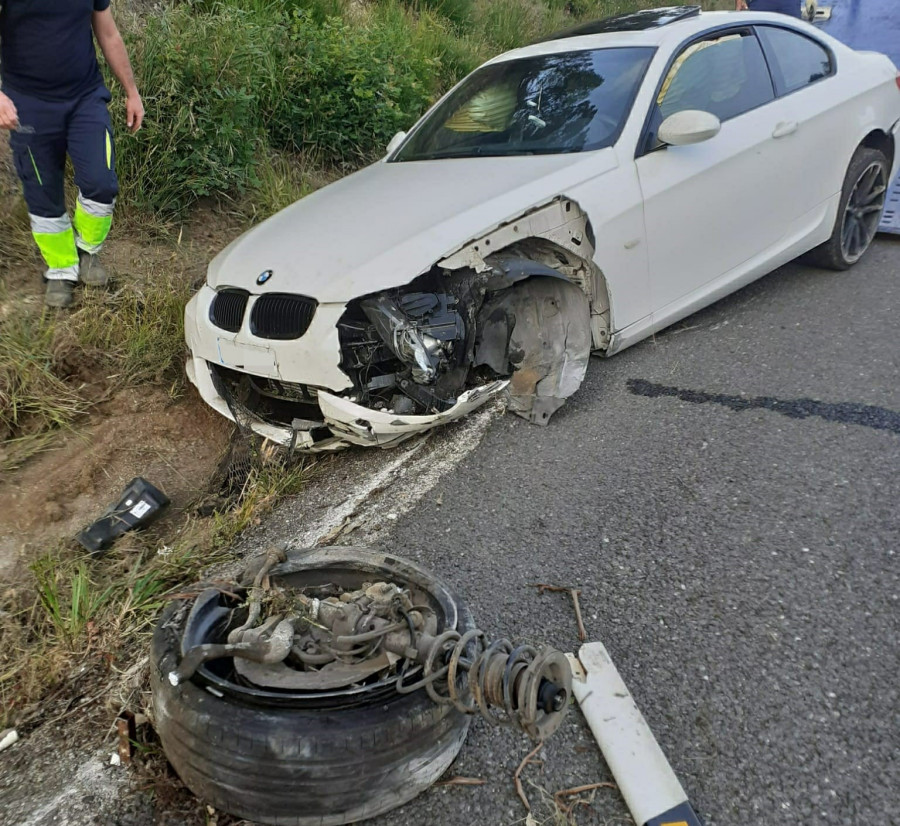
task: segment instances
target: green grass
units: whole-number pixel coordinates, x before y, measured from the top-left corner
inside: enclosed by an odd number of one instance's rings
[[[99,619],[104,608],[109,604],[114,592],[112,584],[100,590],[92,580],[85,561],[78,561],[74,570],[65,580],[57,560],[43,556],[32,568],[35,577],[40,604],[60,643],[71,649],[80,642],[87,628]]]
[[[272,151],[261,161],[257,170],[256,181],[249,199],[237,203],[244,206],[243,212],[254,221],[262,220],[283,209],[310,193],[328,181],[329,177],[300,158],[287,154]]]
[[[185,305],[192,292],[192,285],[184,273],[161,265],[153,265],[143,272],[140,281],[122,280],[117,290],[111,294],[101,290],[86,290],[81,305],[60,323],[57,335],[58,347],[80,353],[99,367],[102,374],[119,386],[143,384],[166,384],[179,379],[186,351],[183,319]]]
[[[54,430],[71,426],[75,419],[88,408],[88,403],[79,391],[59,375],[54,347],[56,326],[52,313],[11,313],[0,325],[0,446],[0,467],[14,467],[46,443],[46,434]]]
[[[191,517],[141,533],[126,534],[106,556],[94,560],[72,542],[59,542],[31,564],[32,581],[25,587],[4,596],[0,620],[5,645],[0,648],[0,729],[40,713],[35,704],[49,691],[65,685],[78,666],[97,669],[99,673],[126,667],[134,660],[135,652],[145,650],[157,617],[166,601],[198,580],[205,570],[232,557],[228,552],[237,535],[258,524],[263,516],[282,498],[297,492],[316,470],[312,460],[286,468],[278,461],[260,462],[250,473],[236,505],[205,519]]]

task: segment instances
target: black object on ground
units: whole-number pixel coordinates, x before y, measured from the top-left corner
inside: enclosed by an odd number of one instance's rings
[[[109,548],[116,539],[127,531],[145,527],[155,520],[171,502],[163,492],[141,477],[136,477],[128,484],[119,500],[114,504],[95,522],[77,535],[76,540],[94,555],[99,555]]]

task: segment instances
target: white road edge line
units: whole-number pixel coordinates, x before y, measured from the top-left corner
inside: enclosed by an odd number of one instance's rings
[[[442,428],[429,434],[429,438],[416,440],[410,447],[402,446],[394,449],[399,455],[367,479],[342,502],[330,508],[307,528],[290,539],[290,545],[297,547],[312,547],[321,543],[349,518],[356,517],[360,527],[373,530],[374,523],[382,522],[386,507],[382,504],[369,501],[373,493],[391,484],[389,512],[398,519],[432,490],[442,478],[456,468],[468,454],[480,444],[492,421],[505,411],[505,403],[497,400],[474,412],[453,427],[450,434]],[[430,446],[436,446],[435,450],[425,450]]]

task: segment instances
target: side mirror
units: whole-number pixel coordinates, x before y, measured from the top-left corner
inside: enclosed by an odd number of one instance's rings
[[[671,115],[664,120],[658,130],[658,139],[666,144],[676,146],[695,144],[708,140],[718,134],[721,128],[721,122],[715,115],[701,110],[682,110]]]
[[[406,131],[401,131],[396,133],[387,145],[386,154],[389,155],[395,151],[407,136]]]

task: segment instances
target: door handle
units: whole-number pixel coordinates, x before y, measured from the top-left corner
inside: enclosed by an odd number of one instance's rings
[[[788,136],[796,132],[799,126],[799,123],[795,121],[784,121],[777,124],[772,134],[772,138],[780,138]]]

